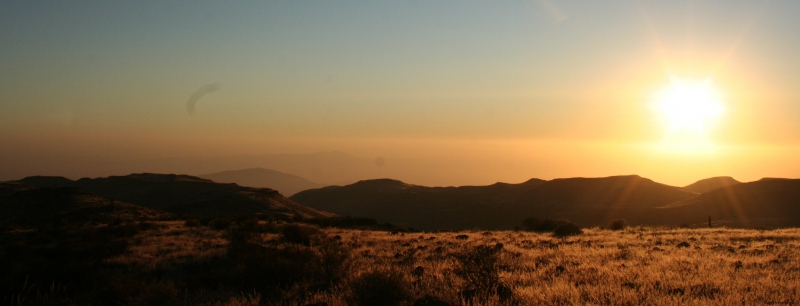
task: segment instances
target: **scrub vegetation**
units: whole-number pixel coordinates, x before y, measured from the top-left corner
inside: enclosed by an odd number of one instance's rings
[[[2,304],[13,305],[507,305],[741,305],[788,304],[800,302],[800,229],[762,230],[717,228],[701,229],[640,227],[586,228],[579,234],[559,236],[552,232],[512,231],[400,232],[324,227],[308,223],[253,219],[244,217],[221,220],[160,220],[101,223],[62,228],[5,228],[1,234],[0,263],[4,271],[0,278]]]

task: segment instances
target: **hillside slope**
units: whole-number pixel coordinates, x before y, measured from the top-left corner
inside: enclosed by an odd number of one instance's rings
[[[185,175],[141,173],[124,176],[115,176],[94,179],[84,178],[74,182],[63,178],[43,177],[30,177],[18,181],[25,184],[42,187],[76,187],[106,198],[123,201],[148,208],[165,211],[181,215],[194,216],[238,215],[242,214],[263,213],[284,217],[292,217],[298,215],[304,217],[325,217],[334,215],[298,204],[288,199],[275,190],[264,188],[241,187],[235,184],[223,184],[200,178]]]
[[[114,220],[131,220],[154,219],[168,217],[167,213],[131,204],[115,201],[92,194],[82,189],[74,187],[60,187],[58,188],[28,188],[9,195],[0,197],[0,226],[18,225],[23,226],[35,226],[43,224],[81,224],[85,222],[93,222],[110,223]]]
[[[671,204],[660,210],[666,217],[690,224],[707,222],[709,215],[715,224],[740,227],[800,227],[800,179],[763,179],[758,181],[738,184],[716,189],[687,200]]]

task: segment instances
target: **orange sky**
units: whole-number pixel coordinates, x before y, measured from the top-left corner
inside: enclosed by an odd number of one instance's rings
[[[309,179],[327,183],[386,176],[424,185],[484,184],[564,177],[638,174],[666,184],[683,185],[711,176],[729,175],[743,181],[768,177],[800,177],[796,156],[800,148],[800,38],[797,3],[764,1],[739,3],[708,1],[573,3],[545,0],[519,3],[444,2],[430,3],[331,3],[189,4],[178,7],[155,2],[69,5],[64,4],[4,3],[0,11],[15,13],[1,17],[0,53],[0,181],[32,175],[97,176],[143,171],[179,171],[199,175],[234,165],[244,167],[268,166],[256,162],[222,163],[219,158],[235,159],[247,155],[343,152],[369,164],[378,157],[386,161],[383,165]],[[654,95],[676,78],[695,82],[709,79],[720,93],[721,115],[703,124],[701,141],[684,142],[669,138],[670,124],[654,106]],[[197,167],[165,165],[154,160],[212,158]],[[187,112],[187,101],[199,88],[218,88],[200,95],[193,113]],[[286,166],[280,171],[307,171]]]

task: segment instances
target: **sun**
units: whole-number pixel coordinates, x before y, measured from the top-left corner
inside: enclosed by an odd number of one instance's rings
[[[690,82],[674,79],[670,85],[659,93],[656,98],[656,107],[667,123],[671,132],[683,132],[706,133],[708,128],[722,113],[724,109],[720,99],[720,95],[718,91],[709,80],[698,82]]]
[[[700,149],[705,150],[711,146],[710,131],[715,125],[725,110],[720,92],[710,79],[700,80],[689,80],[672,77],[670,83],[662,89],[656,92],[653,102],[654,108],[664,124],[666,131],[662,144],[663,148],[669,147],[681,151],[696,151]]]

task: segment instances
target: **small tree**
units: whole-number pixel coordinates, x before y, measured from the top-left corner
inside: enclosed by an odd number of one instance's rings
[[[614,231],[622,230],[626,229],[628,225],[626,221],[622,219],[621,219],[613,221],[610,225],[610,229]]]
[[[491,295],[496,294],[498,286],[500,285],[499,275],[500,255],[503,248],[503,244],[497,244],[493,246],[487,245],[481,245],[467,250],[455,256],[458,264],[454,272],[467,283],[467,287],[464,292],[473,292],[482,301],[488,300]]]

